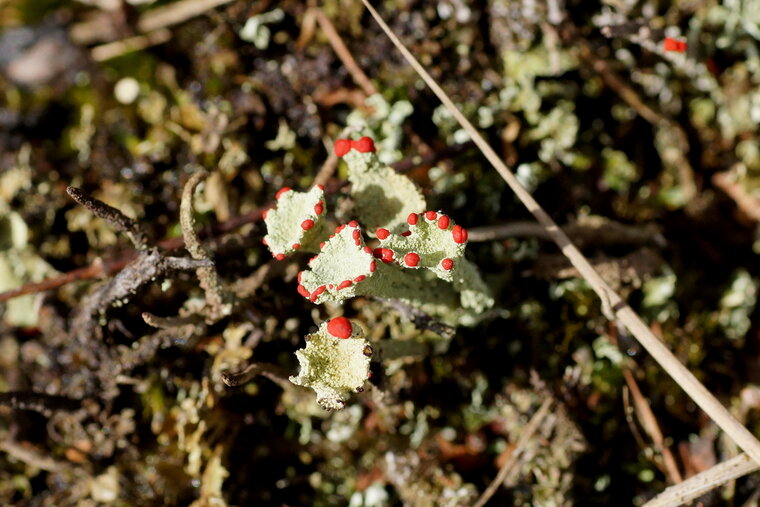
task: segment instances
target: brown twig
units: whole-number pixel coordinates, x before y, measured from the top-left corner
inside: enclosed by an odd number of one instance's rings
[[[224,291],[215,266],[211,260],[209,253],[203,245],[195,231],[194,202],[194,192],[198,185],[208,177],[208,172],[200,171],[192,175],[184,187],[180,207],[180,224],[186,248],[194,259],[208,261],[209,266],[199,267],[196,271],[201,286],[205,292],[205,296],[208,307],[208,318],[212,323],[230,313],[231,309],[226,292]]]
[[[119,210],[105,203],[76,187],[68,186],[66,189],[68,195],[78,203],[100,218],[108,222],[111,227],[120,232],[125,233],[137,250],[147,250],[147,236],[136,221],[126,216]]]
[[[279,385],[286,383],[289,385],[287,378],[287,373],[281,368],[272,364],[259,362],[250,365],[243,370],[238,372],[223,371],[221,374],[222,381],[229,387],[236,387],[244,384],[248,382],[258,375],[265,376]]]
[[[655,451],[659,453],[662,457],[666,475],[672,484],[676,484],[682,482],[682,477],[672,453],[665,443],[664,438],[653,412],[646,399],[641,392],[631,371],[627,368],[623,366],[622,373],[634,400],[634,406],[639,420],[643,428],[652,439]]]
[[[336,54],[351,75],[354,81],[362,90],[366,96],[376,95],[377,91],[371,81],[358,65],[330,20],[321,9],[315,7],[308,10],[306,16],[314,16]]]
[[[536,412],[522,431],[514,449],[507,460],[502,465],[496,476],[472,507],[483,507],[496,492],[501,487],[513,466],[518,462],[518,459],[524,451],[529,441],[533,436],[548,413],[553,403],[553,398],[547,398]]]

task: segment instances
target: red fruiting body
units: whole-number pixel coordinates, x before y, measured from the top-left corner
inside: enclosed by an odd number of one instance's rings
[[[297,281],[300,285],[302,279],[303,271],[299,271],[299,273],[297,275]]]
[[[385,264],[389,263],[393,260],[394,254],[394,252],[390,249],[381,249],[382,251],[382,255],[381,259]]]
[[[266,238],[263,238],[262,240],[262,244],[265,244],[263,245],[268,246],[268,242],[267,242]]]
[[[666,37],[663,42],[663,47],[665,51],[685,52],[687,48],[686,42],[680,41],[670,37]]]
[[[352,324],[347,318],[343,317],[337,317],[330,320],[327,325],[327,330],[331,335],[342,339],[346,339],[350,337],[352,333]]]
[[[297,243],[296,243],[292,245],[292,248],[295,250],[299,249],[301,245]]]
[[[324,191],[324,187],[325,189],[324,185],[320,184],[317,184],[317,186],[320,190]]]
[[[310,230],[314,225],[314,221],[310,219],[305,219],[301,224],[301,228],[306,231]]]
[[[462,227],[458,225],[455,225],[452,230],[452,234],[454,242],[459,244],[467,242],[468,237],[467,230]]]
[[[285,258],[285,255],[283,253],[279,253],[275,255],[276,260],[281,261]]]
[[[282,187],[275,195],[275,197],[278,201],[282,195],[283,194],[291,190],[291,188],[289,187]]]
[[[448,228],[450,224],[450,220],[448,216],[444,215],[442,215],[438,220],[438,227],[443,230],[447,229]]]
[[[313,256],[313,257],[309,259],[308,264],[310,264],[315,260],[316,260],[318,256]]]
[[[266,220],[268,215],[268,209],[265,209],[262,213],[262,218]]]
[[[382,250],[384,250],[380,247],[376,248],[372,251],[372,255],[377,258],[381,258],[382,256]]]
[[[416,225],[418,221],[418,216],[416,213],[412,213],[408,216],[407,221],[407,223],[410,225]]]
[[[314,211],[316,215],[321,215],[323,211],[323,205],[322,201],[319,201],[314,207]]]
[[[376,268],[376,262],[373,260],[372,260],[369,265],[369,270],[370,272],[374,272]]]
[[[390,234],[388,230],[383,228],[379,228],[376,232],[376,237],[377,235],[378,239],[383,240],[387,238]]]
[[[360,275],[353,280],[356,283],[358,283],[366,279],[366,276],[364,275]]]
[[[298,293],[304,297],[307,298],[311,297],[309,292],[304,286],[299,284],[297,288]]]
[[[359,230],[357,229],[353,231],[352,236],[355,241],[358,242],[361,236],[361,234]]]
[[[350,280],[344,280],[344,281],[340,283],[337,287],[337,290],[340,290],[351,286],[353,282]]]
[[[341,157],[348,153],[351,149],[352,141],[345,139],[337,139],[334,145],[334,152],[336,156]]]
[[[420,258],[418,254],[416,253],[412,252],[405,255],[404,260],[405,264],[411,267],[414,267],[418,265]]]
[[[437,213],[434,211],[428,211],[425,213],[425,217],[429,220],[435,220],[437,217]]]
[[[319,295],[321,295],[326,289],[325,285],[321,285],[314,290],[310,297],[311,302],[315,302]]]
[[[441,261],[441,267],[446,270],[450,270],[452,269],[454,265],[454,261],[452,259],[446,258]]]
[[[411,236],[411,231],[407,231],[402,233],[401,232],[401,236],[408,237],[410,234]]]
[[[337,227],[336,226],[335,233],[339,233],[347,226],[344,224]]]
[[[348,224],[349,226],[354,227],[358,227],[358,222],[355,220],[351,220]]]
[[[352,142],[352,147],[356,149],[362,153],[373,152],[377,151],[375,150],[374,141],[369,137],[365,136],[357,140]]]
[[[324,247],[325,243],[326,242],[320,242],[320,246],[319,244],[320,250]]]

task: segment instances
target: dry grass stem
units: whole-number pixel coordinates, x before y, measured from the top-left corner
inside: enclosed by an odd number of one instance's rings
[[[547,398],[530,420],[521,433],[513,451],[500,469],[496,476],[473,506],[474,507],[483,507],[496,492],[504,482],[512,468],[517,462],[529,440],[531,439],[548,413],[553,403],[553,398]]]

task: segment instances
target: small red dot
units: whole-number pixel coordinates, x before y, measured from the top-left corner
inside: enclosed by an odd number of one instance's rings
[[[352,142],[352,147],[356,149],[362,153],[373,152],[377,151],[375,150],[374,141],[369,137],[365,136],[357,140]]]
[[[285,256],[283,253],[279,253],[275,255],[276,260],[280,261],[284,260]]]
[[[270,211],[267,209],[262,212],[262,218],[266,220],[268,215],[268,211]]]
[[[355,230],[354,230],[352,234],[352,239],[353,237],[354,241],[358,243],[361,236],[361,232],[357,229]]]
[[[350,151],[352,142],[347,139],[337,139],[334,145],[334,152],[338,157],[342,157]]]
[[[383,228],[379,228],[376,232],[376,237],[377,235],[378,239],[383,240],[387,238],[390,234],[388,230]]]
[[[295,250],[299,249],[301,245],[297,243],[296,243],[292,245],[292,248]]]
[[[434,211],[428,211],[425,213],[425,217],[429,220],[435,220],[437,217],[437,213]]]
[[[375,248],[372,253],[374,257],[379,258],[381,258],[383,249],[379,247],[377,248]]]
[[[306,231],[310,230],[314,225],[314,221],[310,219],[305,219],[301,224],[301,228]]]
[[[368,247],[366,245],[363,249],[364,252],[370,254],[372,254],[372,250]]]
[[[339,233],[347,226],[344,224],[337,227],[336,226],[335,233]]]
[[[372,260],[369,265],[369,270],[370,272],[374,272],[376,269],[376,262],[373,260]]]
[[[447,229],[448,228],[450,224],[450,220],[448,216],[444,215],[442,215],[438,220],[438,227],[443,230]]]
[[[401,233],[401,236],[407,237],[411,235],[411,231],[408,231]]]
[[[354,227],[358,227],[358,222],[355,220],[351,220],[348,224],[349,226]]]
[[[289,187],[282,187],[275,195],[275,197],[278,201],[282,195],[287,192],[291,190],[291,188]]]
[[[407,221],[407,223],[410,225],[416,225],[418,221],[418,216],[416,213],[412,213],[408,216]]]
[[[405,264],[411,267],[414,267],[418,265],[420,258],[418,254],[416,253],[412,252],[405,255],[404,260]]]
[[[314,256],[309,259],[308,264],[310,264],[317,259],[318,256]]]
[[[320,184],[318,184],[316,185],[318,189],[324,191],[324,185]]]
[[[336,317],[328,322],[327,326],[327,330],[331,335],[342,339],[346,339],[350,337],[352,333],[352,324],[347,318],[343,317]]]
[[[303,271],[300,271],[297,275],[297,282],[300,284],[302,280]]]
[[[310,298],[310,294],[308,290],[302,285],[298,285],[298,286],[297,290],[299,294],[306,298]]]
[[[320,200],[314,207],[314,211],[316,215],[321,215],[323,211],[323,204]]]
[[[389,263],[393,260],[394,254],[394,252],[390,249],[381,249],[381,253],[382,255],[381,259],[385,264]]]
[[[351,286],[353,282],[350,280],[344,280],[344,281],[340,283],[337,287],[338,290],[340,290]]]
[[[326,289],[327,288],[323,285],[318,287],[317,287],[311,295],[309,299],[313,302],[315,302],[319,295],[321,295]]]
[[[353,280],[356,283],[358,283],[366,279],[366,276],[364,275],[360,275]]]
[[[446,270],[450,270],[452,269],[454,265],[454,261],[452,259],[446,258],[441,261],[441,267]]]
[[[268,243],[265,237],[263,240],[262,238],[262,244],[265,244],[263,245],[268,246]]]
[[[320,246],[319,244],[320,250],[324,248],[325,244],[325,242],[320,242]]]
[[[464,228],[459,225],[455,225],[452,230],[452,234],[454,242],[459,244],[467,242],[468,237],[468,233]]]

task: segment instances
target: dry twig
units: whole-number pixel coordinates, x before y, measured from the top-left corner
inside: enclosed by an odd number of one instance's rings
[[[517,463],[528,442],[533,436],[548,413],[553,403],[553,398],[547,398],[530,420],[521,433],[514,449],[502,466],[496,476],[473,506],[474,507],[483,507],[504,482],[513,466]]]

